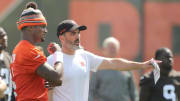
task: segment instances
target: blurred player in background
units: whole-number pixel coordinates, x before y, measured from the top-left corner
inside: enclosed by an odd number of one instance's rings
[[[12,95],[13,97],[12,93],[13,95],[12,91],[13,93],[12,88],[12,84],[10,76],[9,67],[10,69],[10,63],[11,59],[9,54],[5,49],[7,48],[8,44],[8,37],[6,32],[1,26],[0,29],[0,79],[1,81],[0,86],[1,84],[0,89],[0,93],[1,91],[0,97],[0,101],[11,101],[9,100],[14,101],[14,97],[11,98]]]
[[[140,101],[180,101],[180,72],[175,71],[173,68],[173,55],[170,49],[166,48],[161,48],[157,50],[155,54],[155,58],[156,60],[160,60],[163,61],[159,64],[160,70],[160,78],[155,86],[155,83],[154,85],[153,72],[142,77],[141,81],[140,82],[141,91],[140,92]]]
[[[141,69],[152,68],[150,61],[142,62],[135,62],[120,58],[107,58],[99,56],[96,55],[83,49],[82,48],[80,44],[80,32],[87,29],[87,27],[85,26],[79,26],[75,21],[71,20],[63,20],[58,26],[57,31],[57,35],[61,43],[62,47],[62,54],[61,58],[63,58],[64,67],[64,71],[63,82],[62,86],[58,86],[53,89],[53,101],[88,101],[89,83],[89,79],[90,71],[92,71],[96,72],[97,70],[104,69],[109,69],[122,71],[123,70],[128,71],[136,69]],[[54,64],[54,58],[56,58],[56,51],[55,54],[51,54],[48,58],[48,63],[52,65]]]
[[[92,77],[90,83],[89,101],[138,101],[138,97],[137,93],[138,93],[135,85],[133,79],[133,74],[130,72],[124,71],[106,70],[101,70],[94,73],[93,72]],[[112,37],[109,37],[105,39],[103,43],[103,53],[105,57],[114,58],[116,58],[119,52],[120,48],[120,44],[118,40],[116,38]]]
[[[0,80],[0,101],[8,101],[8,95],[7,98],[5,94],[4,94],[7,88],[7,85],[5,81],[4,80],[3,81],[1,77]],[[9,91],[9,93],[10,93],[10,92]]]
[[[55,61],[54,68],[47,64],[46,59],[46,58],[43,53],[39,49],[35,47],[35,44],[38,43],[43,42],[45,39],[45,35],[47,32],[47,28],[46,30],[47,23],[45,18],[42,13],[38,8],[37,10],[37,4],[33,2],[29,2],[26,6],[21,15],[18,22],[17,23],[18,28],[22,33],[22,39],[13,50],[11,69],[12,78],[13,82],[13,86],[15,90],[16,101],[48,101],[47,89],[44,84],[45,84],[44,80],[48,81],[50,83],[55,86],[57,85],[61,85],[62,81],[60,79],[62,76],[63,69],[62,62],[61,58],[56,59],[55,57]],[[56,55],[58,56],[58,52]]]

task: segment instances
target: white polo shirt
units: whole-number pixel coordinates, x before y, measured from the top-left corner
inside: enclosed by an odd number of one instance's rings
[[[95,72],[100,64],[101,64],[104,58],[93,54],[82,49],[78,50],[77,50],[74,55],[69,55],[64,53],[60,53],[63,55],[57,55],[57,51],[56,53],[51,55],[47,58],[47,62],[51,65],[53,66],[53,65],[57,59],[55,58],[63,58],[64,68],[64,73],[63,82],[62,86],[55,87],[54,90],[53,97],[53,101],[88,101],[89,86],[90,72],[90,71],[94,71]]]

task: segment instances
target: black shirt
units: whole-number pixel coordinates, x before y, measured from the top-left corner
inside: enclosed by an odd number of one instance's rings
[[[154,77],[152,71],[151,73],[144,76],[142,78],[140,82],[141,92],[140,97],[140,101],[180,101],[180,72],[178,72],[174,70],[173,70],[168,74],[170,75],[166,76],[161,75],[159,80],[158,81],[156,85],[155,85],[154,81]]]

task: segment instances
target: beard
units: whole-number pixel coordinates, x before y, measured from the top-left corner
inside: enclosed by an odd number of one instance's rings
[[[76,45],[74,45],[72,46],[73,50],[77,50],[81,48],[80,47]]]
[[[82,44],[81,46],[80,41],[81,40],[77,39],[74,41],[73,48],[74,50],[83,49]],[[76,44],[77,43],[79,44]]]
[[[84,47],[83,46],[79,44],[77,47],[77,45],[73,45],[73,49],[76,50],[80,49],[84,49]]]
[[[166,70],[167,71],[173,70],[172,69],[173,66],[170,64],[162,64],[159,66],[163,68],[162,69]]]
[[[74,50],[82,49],[83,47],[80,45],[79,40],[80,39],[76,39],[76,40],[72,42],[71,40],[66,40],[66,44],[67,42],[68,44],[69,49]]]
[[[6,46],[5,45],[1,45],[0,43],[0,50],[2,50],[6,49]]]
[[[45,41],[45,35],[46,34],[42,35],[40,41],[43,42]]]
[[[165,67],[164,65],[164,69],[168,70],[169,71],[172,69],[172,65],[166,65]]]
[[[44,42],[45,40],[45,38],[41,38],[41,42]]]

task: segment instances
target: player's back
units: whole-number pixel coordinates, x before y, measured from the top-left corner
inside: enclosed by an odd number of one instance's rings
[[[178,99],[180,87],[179,87],[178,83],[180,83],[180,77],[179,73],[176,72],[176,75],[173,70],[172,72],[173,72],[172,74],[174,75],[164,76],[162,74],[159,80],[156,85],[154,84],[153,73],[149,74],[150,75],[144,76],[145,77],[141,80],[140,85],[141,86],[145,86],[150,87],[150,91],[149,100],[147,101],[180,101],[180,99]]]
[[[16,97],[16,101],[23,101],[21,100],[32,101],[36,100],[41,101],[47,101],[47,90],[48,89],[44,88],[44,80],[39,76],[35,73],[35,71],[39,65],[40,65],[46,61],[46,59],[40,51],[27,41],[23,40],[18,43],[18,45],[14,48],[12,59],[13,61],[11,65],[12,81],[13,79],[14,85],[12,86],[16,86],[15,91],[17,95]]]

